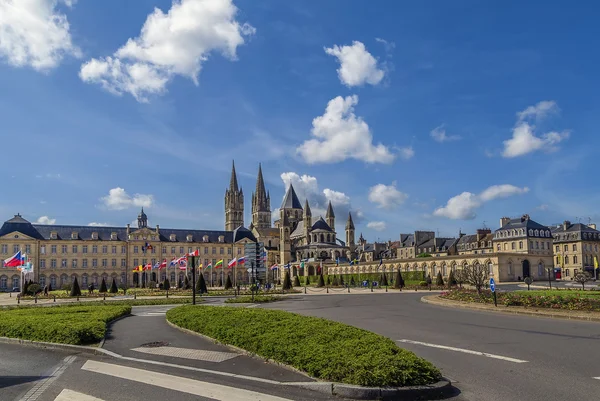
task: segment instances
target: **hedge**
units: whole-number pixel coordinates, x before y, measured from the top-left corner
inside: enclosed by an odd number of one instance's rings
[[[224,302],[227,303],[266,303],[278,301],[283,298],[279,296],[267,295],[258,295],[254,296],[254,301],[252,300],[252,296],[245,295],[239,297],[226,299]]]
[[[341,276],[345,284],[350,284],[353,278],[356,285],[361,286],[363,281],[367,280],[371,282],[375,281],[380,282],[382,277],[383,271],[373,273],[364,273],[358,274],[358,273],[338,275],[323,275],[325,283],[329,277],[331,283],[335,276],[337,276],[339,282],[339,277]],[[406,283],[413,283],[417,284],[421,281],[425,280],[426,274],[422,271],[414,271],[406,272],[402,271],[402,277]],[[386,273],[388,281],[388,285],[395,277],[395,270],[393,271],[386,269]],[[313,276],[309,276],[309,285],[317,285],[319,278],[318,274]],[[300,282],[302,286],[306,285],[306,277],[300,277]]]
[[[213,338],[220,342],[241,348],[264,358],[289,365],[321,380],[366,386],[400,386],[423,385],[438,381],[441,377],[440,371],[429,362],[398,346],[390,339],[368,331],[340,323],[320,318],[305,316],[279,310],[238,308],[234,307],[182,306],[168,311],[166,317],[171,323]]]
[[[131,306],[121,305],[63,305],[54,307],[24,307],[0,310],[0,336],[38,341],[79,345],[97,343],[105,336],[107,323],[121,316],[131,313]]]

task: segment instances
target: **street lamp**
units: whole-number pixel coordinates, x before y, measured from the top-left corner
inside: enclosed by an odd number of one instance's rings
[[[252,302],[254,302],[254,280],[255,282],[254,274],[255,262],[253,261],[251,261],[251,288]]]

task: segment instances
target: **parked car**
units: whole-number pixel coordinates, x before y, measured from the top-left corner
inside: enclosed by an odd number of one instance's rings
[[[9,292],[19,292],[21,291],[19,287],[13,287],[11,291]]]

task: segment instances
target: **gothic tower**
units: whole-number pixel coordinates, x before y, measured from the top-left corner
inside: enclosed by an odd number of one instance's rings
[[[304,209],[303,223],[304,227],[304,235],[306,239],[306,245],[307,245],[311,243],[310,235],[310,231],[312,226],[312,213],[307,199],[306,198]]]
[[[329,201],[328,208],[326,214],[326,221],[329,226],[334,232],[336,231],[335,226],[335,216],[331,202],[332,201]]]
[[[252,195],[252,225],[258,229],[267,228],[271,228],[271,219],[270,196],[268,192],[266,192],[261,166],[259,163],[259,168],[255,191]]]
[[[244,225],[244,198],[242,189],[238,187],[237,177],[234,162],[232,162],[232,171],[230,181],[230,185],[225,194],[225,231],[233,231],[238,227]]]
[[[352,252],[354,251],[355,245],[355,227],[352,218],[351,214],[349,211],[348,219],[345,227],[346,233],[346,245],[350,250]]]
[[[290,239],[291,227],[290,221],[288,217],[288,211],[282,208],[280,211],[280,264],[285,265],[291,261],[291,243]]]

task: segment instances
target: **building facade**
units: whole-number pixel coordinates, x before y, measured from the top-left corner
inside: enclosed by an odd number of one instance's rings
[[[571,278],[581,271],[586,271],[596,278],[600,277],[600,271],[598,265],[600,258],[600,231],[596,230],[595,224],[586,225],[579,223],[574,224],[569,221],[564,221],[562,225],[552,228],[555,263],[563,279],[567,279]]]

